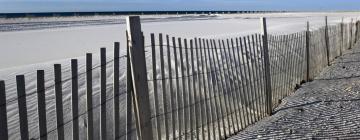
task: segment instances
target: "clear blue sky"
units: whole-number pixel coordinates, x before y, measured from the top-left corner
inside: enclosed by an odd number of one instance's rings
[[[338,10],[360,10],[360,0],[0,0],[0,13],[25,12],[57,12],[72,11],[70,12],[79,11],[135,11],[162,10],[286,10],[309,11]]]

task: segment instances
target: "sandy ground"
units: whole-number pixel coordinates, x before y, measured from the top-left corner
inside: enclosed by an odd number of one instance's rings
[[[326,68],[314,81],[305,84],[293,94],[283,100],[280,106],[276,108],[274,114],[250,126],[235,136],[228,139],[360,139],[360,91],[359,93],[360,87],[360,48],[358,43],[357,47],[349,51],[334,61],[331,66]]]
[[[34,19],[30,18],[16,19],[0,19],[0,70],[21,66],[58,60],[75,57],[84,56],[86,52],[98,53],[100,47],[106,47],[111,51],[113,42],[118,41],[121,45],[121,50],[125,50],[125,16],[96,16],[94,17],[77,17],[55,18],[38,18]],[[241,14],[219,15],[186,15],[180,16],[176,15],[154,16],[141,16],[142,22],[142,28],[145,35],[146,43],[149,45],[150,33],[162,33],[177,37],[190,38],[198,37],[203,38],[223,38],[247,35],[261,32],[259,17],[268,17],[268,29],[270,34],[287,34],[305,30],[306,21],[310,21],[311,28],[314,29],[325,25],[324,17],[329,15],[329,24],[335,24],[341,22],[341,18],[345,16],[345,22],[349,22],[351,18],[357,19],[360,14],[356,12],[332,13],[283,13],[261,14]]]

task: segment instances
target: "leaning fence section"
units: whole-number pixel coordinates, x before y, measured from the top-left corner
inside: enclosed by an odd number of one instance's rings
[[[181,38],[164,34],[155,34],[143,35],[139,17],[128,17],[126,54],[120,55],[119,50],[119,43],[114,43],[114,50],[112,55],[108,55],[105,48],[101,48],[99,56],[88,53],[84,59],[73,59],[67,64],[55,64],[52,70],[39,70],[32,76],[17,75],[15,83],[16,87],[8,88],[5,82],[0,80],[0,139],[60,139],[128,139],[207,139],[211,140],[224,139],[239,132],[246,127],[271,114],[272,110],[281,103],[282,99],[287,96],[302,83],[314,79],[327,66],[346,50],[352,48],[359,39],[359,22],[343,23],[324,27],[310,31],[308,26],[307,31],[284,35],[266,35],[266,19],[262,19],[264,33],[225,39]],[[26,78],[37,82],[27,83]],[[146,37],[151,42],[144,42]]]
[[[274,106],[278,105],[280,103],[281,99],[285,97],[290,94],[293,90],[293,86],[300,83],[304,78],[306,72],[305,45],[305,32],[300,32],[292,34],[286,35],[269,36],[269,46],[271,74],[272,80],[271,82],[272,86],[272,102]]]
[[[161,34],[150,34],[151,44],[145,48],[151,57],[151,59],[147,59],[149,92],[151,105],[151,117],[154,139],[223,139],[239,131],[248,125],[257,121],[265,115],[264,75],[262,47],[262,37],[258,34],[250,35],[245,37],[233,38],[221,40],[194,38],[195,39],[184,39]]]

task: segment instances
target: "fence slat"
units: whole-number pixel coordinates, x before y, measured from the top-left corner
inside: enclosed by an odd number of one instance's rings
[[[72,136],[73,140],[78,140],[79,138],[79,114],[78,103],[78,63],[77,59],[72,59],[71,61],[71,65],[72,83],[72,91],[71,89],[72,97],[72,107],[73,127],[72,132],[73,132]]]
[[[193,40],[190,40],[190,51],[191,71],[193,76],[192,77],[192,94],[193,92],[190,103],[192,106],[191,111],[191,115],[189,116],[192,116],[191,121],[191,131],[195,133],[196,136],[191,136],[191,139],[193,139],[197,137],[198,136],[197,125],[197,118],[196,113],[197,115],[196,108],[197,101],[196,84],[196,76],[198,75],[195,75],[195,66],[194,51]]]
[[[205,39],[202,39],[203,46],[201,50],[204,54],[204,57],[202,61],[202,65],[204,74],[203,81],[204,79],[204,97],[205,99],[209,99],[208,92],[209,94],[209,90],[208,90],[210,87],[208,83],[209,81],[209,73],[210,75],[207,64],[207,60],[206,47],[206,43]],[[210,131],[210,120],[212,116],[211,114],[211,110],[209,104],[208,105],[209,101],[207,100],[205,100],[204,103],[205,108],[206,120],[204,125],[204,129],[205,127],[207,133],[207,137],[205,136],[205,139],[209,139],[211,138]],[[205,133],[203,134],[205,135]]]
[[[107,134],[106,127],[107,129],[106,122],[107,117],[106,112],[106,48],[100,48],[100,85],[100,107],[101,105],[100,112],[100,138],[103,140],[107,140]]]
[[[120,103],[119,98],[120,93],[119,90],[120,90],[119,86],[120,81],[119,80],[119,58],[119,46],[120,48],[119,42],[115,42],[114,45],[114,57],[113,74],[114,72],[113,81],[113,94],[114,100],[113,104],[114,122],[114,131],[115,131],[114,135],[114,139],[116,140],[120,138],[120,112],[119,107]]]
[[[187,118],[189,125],[189,132],[186,132],[190,134],[190,139],[192,139],[192,134],[193,130],[192,123],[192,115],[191,108],[192,110],[191,100],[192,102],[191,95],[191,89],[190,72],[190,67],[189,56],[188,51],[190,50],[188,46],[188,42],[185,38],[184,40],[184,44],[185,56],[186,70],[187,88],[187,107],[188,105],[187,112],[188,118]]]
[[[0,132],[0,138],[6,140],[8,139],[8,133],[7,116],[7,111],[6,94],[5,83],[4,81],[0,81],[0,129],[1,127]]]
[[[20,128],[21,140],[27,140],[29,139],[28,128],[27,108],[26,101],[26,94],[25,83],[25,79],[24,75],[17,75],[16,78],[17,91],[18,99],[19,117],[20,124]]]
[[[176,104],[177,116],[178,132],[178,136],[176,136],[180,138],[181,132],[181,125],[182,121],[181,123],[180,109],[181,105],[180,104],[181,100],[180,95],[181,97],[180,92],[179,80],[178,63],[178,57],[177,55],[176,40],[174,36],[172,39],[174,51],[175,74],[175,77],[176,81],[175,79],[176,91],[176,100],[177,98]]]
[[[160,116],[158,116],[159,112],[159,98],[157,82],[158,81],[157,78],[156,61],[156,53],[155,42],[155,38],[154,34],[151,34],[151,47],[152,65],[153,87],[154,105],[155,108],[154,113],[156,117],[155,123],[156,127],[156,133],[157,139],[161,139],[161,129],[160,120]]]
[[[187,121],[188,121],[186,117],[187,117],[186,108],[186,102],[187,96],[186,98],[185,83],[185,71],[183,55],[182,43],[182,39],[180,38],[178,38],[179,51],[180,61],[180,68],[181,78],[182,96],[181,94],[182,100],[182,109],[181,107],[182,115],[183,124],[184,130],[183,128],[184,133],[180,138],[182,138],[182,136],[186,139],[187,137]]]
[[[176,96],[174,96],[175,94],[173,88],[173,84],[172,67],[171,55],[170,51],[171,49],[170,44],[170,40],[168,35],[166,35],[167,49],[167,57],[169,77],[169,86],[170,104],[170,109],[173,110],[175,109],[175,100]],[[171,114],[171,123],[172,123],[171,127],[172,133],[171,132],[172,138],[173,139],[175,139],[176,136],[175,131],[176,133],[175,123],[176,125],[175,115],[175,111],[171,111],[170,116]]]
[[[201,100],[201,83],[200,64],[202,62],[199,62],[200,55],[199,50],[200,46],[199,48],[200,43],[198,43],[198,39],[196,37],[195,40],[195,47],[196,61],[197,74],[196,78],[198,82],[198,84],[197,82],[198,87],[196,91],[197,91],[197,93],[193,92],[195,93],[195,97],[194,98],[195,102],[200,102]],[[202,114],[201,103],[199,104],[195,104],[195,118],[196,138],[197,139],[199,140],[200,138],[201,127],[200,127],[202,124]]]
[[[47,138],[47,129],[46,112],[45,95],[45,85],[44,70],[38,70],[37,73],[37,88],[38,106],[38,114],[39,124],[40,140],[46,140]]]
[[[87,113],[87,138],[88,140],[92,140],[94,139],[93,136],[94,131],[93,130],[93,109],[92,105],[93,101],[92,96],[93,92],[92,74],[92,55],[91,53],[87,53],[86,56],[86,95]]]
[[[59,64],[54,64],[54,72],[55,78],[54,76],[55,86],[55,92],[56,106],[56,110],[57,128],[57,135],[58,140],[64,140],[64,132],[63,115],[63,109],[62,92],[62,82],[61,65]]]
[[[166,83],[165,79],[164,58],[165,60],[164,51],[163,42],[163,38],[162,34],[159,34],[159,40],[160,58],[160,66],[162,82],[162,86],[163,108],[164,120],[165,138],[167,140],[169,139],[168,120],[168,115],[167,113],[168,109],[168,105],[166,104],[167,100]]]

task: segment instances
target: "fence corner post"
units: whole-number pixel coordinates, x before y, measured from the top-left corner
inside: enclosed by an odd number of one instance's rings
[[[265,74],[265,80],[266,92],[265,90],[266,96],[266,111],[268,115],[271,115],[272,113],[272,90],[271,88],[270,65],[269,55],[268,42],[267,28],[266,19],[265,17],[262,17],[260,18],[261,22],[263,43],[264,60]]]
[[[330,52],[329,39],[328,24],[328,18],[329,17],[325,16],[325,43],[326,47],[327,61],[328,64],[326,65],[330,66]]]
[[[151,118],[150,105],[148,88],[146,64],[144,47],[143,38],[141,29],[140,16],[129,16],[126,20],[127,24],[129,53],[130,61],[131,73],[133,90],[133,94],[135,99],[134,106],[134,111],[137,119],[136,126],[138,131],[138,135],[139,139],[144,140],[153,140],[153,134],[151,122]]]

